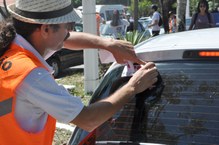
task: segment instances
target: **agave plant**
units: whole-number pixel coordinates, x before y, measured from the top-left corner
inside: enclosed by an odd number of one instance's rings
[[[123,39],[130,42],[134,45],[135,45],[149,38],[151,36],[145,36],[146,31],[142,33],[139,33],[138,31],[135,31],[131,32],[127,32],[125,38]]]

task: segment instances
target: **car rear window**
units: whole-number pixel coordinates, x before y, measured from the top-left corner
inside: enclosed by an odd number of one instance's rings
[[[121,111],[117,113],[108,121],[103,125],[97,129],[97,140],[113,140],[126,141],[143,142],[184,145],[185,144],[215,144],[219,143],[219,63],[199,62],[184,62],[182,63],[158,63],[156,64],[165,84],[165,87],[160,98],[156,103],[152,102],[150,96],[137,96],[129,103],[125,105]],[[124,81],[128,81],[125,78]]]
[[[219,62],[187,61],[189,62],[182,61],[177,62],[172,62],[156,63],[158,69],[163,80],[165,86],[161,95],[155,97],[150,95],[150,93],[142,93],[135,96],[133,100],[128,103],[118,112],[106,122],[95,130],[95,135],[96,141],[130,141],[134,143],[156,143],[172,145],[198,144],[201,145],[210,145],[219,143]],[[113,92],[127,82],[129,78],[122,78],[117,76],[121,76],[119,68],[109,75],[109,78],[106,77],[102,87],[101,93],[97,94],[101,97],[106,96]]]

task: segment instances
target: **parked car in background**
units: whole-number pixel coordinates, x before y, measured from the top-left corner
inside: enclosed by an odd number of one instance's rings
[[[151,17],[141,17],[141,19],[140,17],[138,21],[142,24],[145,29],[147,29],[149,24],[150,24],[152,20]]]
[[[79,32],[83,32],[83,24],[81,23],[75,23],[74,26],[74,31]]]
[[[151,38],[135,46],[135,50],[139,58],[145,61],[154,61],[160,74],[159,83],[156,83],[154,88],[145,90],[145,91],[134,96],[130,102],[126,104],[115,114],[100,126],[91,132],[87,132],[77,127],[73,133],[69,143],[71,145],[107,145],[105,144],[116,145],[120,144],[129,145],[150,145],[154,144],[179,145],[215,145],[219,143],[219,66],[219,46],[218,39],[219,33],[218,28],[196,30],[181,32],[170,34],[166,34]],[[127,83],[130,78],[129,76],[123,76],[126,65],[113,63],[92,96],[90,102],[91,104],[105,98]]]
[[[151,34],[149,30],[144,28],[144,26],[142,25],[143,24],[138,21],[138,30],[137,28],[138,33],[140,33],[144,35],[144,38],[148,38],[151,37]],[[133,32],[134,30],[134,21],[132,20],[130,20],[130,24],[127,28],[127,32]]]
[[[83,64],[83,50],[71,50],[63,48],[62,49],[56,52],[46,60],[48,64],[52,67],[54,71],[53,75],[55,76],[53,77],[58,77],[64,69],[75,66]],[[74,31],[79,32],[83,32],[83,24],[79,23],[75,23],[74,30]]]
[[[83,50],[71,50],[63,48],[62,49],[56,52],[50,57],[46,60],[48,64],[52,67],[54,72],[53,75],[55,78],[59,76],[64,69],[75,66],[83,64]]]

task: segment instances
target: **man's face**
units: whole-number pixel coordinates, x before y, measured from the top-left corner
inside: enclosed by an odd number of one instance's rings
[[[59,28],[52,31],[50,31],[48,39],[48,45],[47,45],[48,47],[47,48],[54,50],[58,50],[62,48],[63,47],[63,43],[69,36],[70,35],[69,32],[73,30],[73,23],[67,23],[63,24],[59,24]]]

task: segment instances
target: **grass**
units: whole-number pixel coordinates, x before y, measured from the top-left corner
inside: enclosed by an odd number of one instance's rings
[[[84,88],[84,74],[83,69],[67,69],[63,71],[62,76],[59,77],[61,78],[56,79],[57,83],[65,85],[73,85],[76,87],[73,89],[69,90],[70,93],[75,96],[81,97],[83,103],[86,105],[88,104],[88,100],[90,99],[91,95],[92,94],[89,94],[85,93]],[[103,77],[103,76],[112,63],[108,63],[110,64],[99,64],[99,78]]]
[[[57,83],[65,85],[74,85],[75,87],[75,88],[68,91],[74,96],[76,96],[81,97],[82,101],[85,105],[87,105],[89,100],[91,96],[90,94],[86,94],[84,90],[84,75],[83,70],[75,70],[77,71],[73,70],[74,71],[70,70],[66,70],[64,73],[65,76],[61,78],[57,79],[56,78]]]
[[[82,101],[85,105],[87,105],[90,99],[91,95],[89,94],[84,93],[84,76],[83,69],[71,70],[73,69],[66,69],[68,70],[64,70],[61,77],[57,79],[56,80],[57,83],[65,85],[74,85],[75,87],[75,88],[68,91],[74,96],[76,96],[81,97]],[[56,128],[55,134],[54,136],[53,145],[63,145],[67,144],[72,134],[72,132],[66,129],[60,128]],[[69,124],[69,125],[74,126],[73,124]]]

